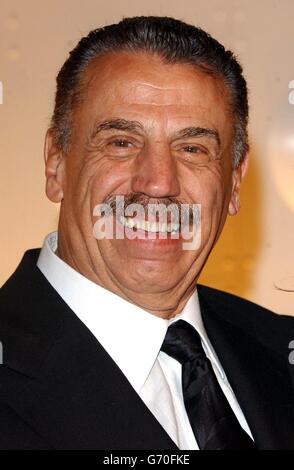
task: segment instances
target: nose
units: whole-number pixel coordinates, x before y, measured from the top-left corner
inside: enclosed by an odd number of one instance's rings
[[[141,154],[136,159],[131,184],[133,193],[134,192],[144,193],[150,197],[175,197],[180,195],[180,186],[177,171],[177,165],[175,160],[171,153],[168,145],[161,142],[147,145],[145,147]]]

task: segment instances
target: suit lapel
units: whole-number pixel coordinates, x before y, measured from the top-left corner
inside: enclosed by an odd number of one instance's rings
[[[225,371],[230,384],[233,389],[239,403],[259,449],[294,449],[294,424],[293,391],[290,385],[285,359],[285,365],[283,365],[280,357],[260,344],[257,340],[240,328],[224,319],[220,312],[216,313],[206,301],[203,294],[200,298],[201,310],[206,331]]]
[[[6,284],[3,289],[1,300],[2,311],[7,311],[7,318],[1,318],[7,340],[7,352],[5,364],[23,377],[21,387],[13,387],[8,399],[12,408],[40,435],[55,449],[153,449],[176,450],[177,447],[140,398],[117,366],[92,334],[56,293],[36,266],[38,251],[27,253],[18,270]]]
[[[73,319],[69,313],[64,325],[64,329],[51,351],[42,371],[21,396],[22,411],[22,416],[30,410],[28,418],[36,430],[50,442],[53,448],[72,449],[171,449],[177,448],[134,390],[116,365],[88,330],[82,325],[78,319]]]

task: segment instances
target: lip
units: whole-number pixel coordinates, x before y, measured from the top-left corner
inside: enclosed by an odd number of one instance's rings
[[[143,245],[152,247],[159,246],[175,246],[183,241],[180,231],[174,234],[166,232],[149,232],[139,228],[135,230],[130,228],[123,225],[117,217],[116,222],[118,231],[120,238],[124,238],[126,242],[129,242],[133,244],[136,243]]]

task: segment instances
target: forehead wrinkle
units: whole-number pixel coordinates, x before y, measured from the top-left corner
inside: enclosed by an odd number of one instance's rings
[[[175,86],[174,88],[168,87],[160,87],[156,85],[148,84],[143,84],[140,82],[130,85],[126,84],[129,88],[128,94],[128,98],[135,102],[160,106],[174,105],[180,102],[185,103],[183,93],[186,89],[182,86]]]
[[[148,87],[152,89],[154,89],[154,91],[175,91],[179,89],[178,87],[170,87],[155,85],[150,83],[138,81],[138,83],[135,83],[134,86],[141,87]]]

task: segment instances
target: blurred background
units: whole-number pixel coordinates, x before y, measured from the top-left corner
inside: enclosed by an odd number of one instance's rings
[[[251,165],[241,192],[241,212],[237,217],[229,218],[222,236],[202,273],[200,281],[210,286],[231,292],[263,305],[279,313],[294,315],[294,252],[293,248],[294,210],[294,0],[208,0],[204,2],[195,0],[85,0],[81,1],[69,0],[25,0],[1,0],[0,37],[0,199],[1,226],[0,235],[0,286],[15,269],[25,249],[41,246],[44,237],[47,233],[56,229],[59,207],[49,202],[44,194],[43,141],[53,107],[56,74],[70,51],[80,38],[96,27],[118,21],[124,16],[147,15],[164,15],[173,16],[204,28],[227,47],[233,49],[243,65],[250,92],[250,119]]]

